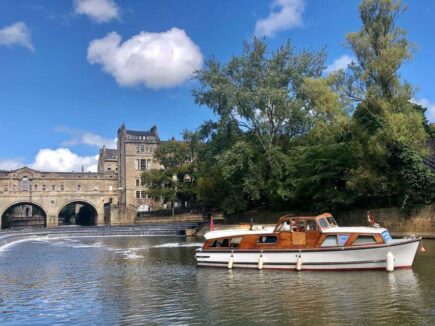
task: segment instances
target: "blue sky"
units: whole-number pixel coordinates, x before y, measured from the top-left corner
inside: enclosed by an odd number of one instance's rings
[[[290,39],[297,49],[327,49],[329,70],[348,64],[352,54],[344,45],[346,32],[360,30],[357,0],[256,0],[222,0],[218,1],[158,0],[141,1],[131,0],[1,0],[0,8],[0,169],[12,169],[25,165],[38,169],[61,171],[79,170],[82,165],[87,169],[95,169],[95,157],[101,144],[112,145],[118,128],[124,122],[128,129],[145,130],[156,124],[161,138],[179,137],[183,129],[194,129],[207,119],[213,118],[209,109],[194,105],[191,93],[196,84],[191,78],[192,72],[200,68],[204,60],[212,56],[223,62],[240,53],[243,41],[251,40],[254,35],[263,36],[272,50]],[[398,21],[399,26],[407,30],[409,39],[418,46],[413,61],[405,64],[401,70],[401,77],[418,87],[414,99],[428,108],[427,118],[435,122],[435,84],[432,80],[435,73],[435,20],[431,17],[435,11],[435,0],[410,0],[405,2],[409,9]]]

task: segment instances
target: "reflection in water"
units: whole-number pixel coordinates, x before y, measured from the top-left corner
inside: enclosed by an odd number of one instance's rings
[[[425,243],[427,254],[417,256],[414,270],[400,270],[390,273],[379,271],[355,272],[296,272],[206,268],[196,268],[194,258],[194,249],[202,244],[197,241],[189,242],[179,237],[119,237],[117,238],[73,239],[23,242],[0,252],[0,323],[13,325],[26,324],[96,324],[100,325],[115,324],[140,325],[147,323],[174,325],[194,325],[215,324],[219,325],[260,324],[352,325],[357,324],[411,325],[434,324],[434,299],[435,293],[433,278],[435,241]]]

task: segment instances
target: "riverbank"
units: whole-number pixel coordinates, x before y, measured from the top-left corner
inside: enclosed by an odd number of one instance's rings
[[[397,207],[371,208],[355,210],[351,210],[332,213],[340,226],[367,226],[367,209],[375,216],[377,222],[383,227],[387,228],[394,237],[401,237],[413,234],[427,238],[435,238],[435,204],[424,206],[409,213],[404,213]],[[225,218],[225,224],[230,226],[225,226],[225,228],[232,228],[238,225],[249,224],[251,219],[255,224],[264,225],[274,225],[278,221],[279,217],[291,213],[301,216],[312,215],[316,213],[297,211],[291,212],[287,211],[281,212],[273,212],[265,210],[254,210],[245,213],[229,216]]]

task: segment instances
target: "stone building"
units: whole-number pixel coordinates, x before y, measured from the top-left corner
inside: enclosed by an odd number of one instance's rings
[[[117,149],[109,149],[104,146],[99,150],[98,172],[48,172],[38,171],[25,167],[11,171],[0,171],[0,212],[4,226],[7,213],[14,216],[16,225],[35,225],[36,221],[32,222],[30,218],[36,216],[29,207],[37,208],[39,224],[52,227],[63,223],[58,214],[67,205],[72,203],[90,205],[95,212],[95,225],[109,224],[114,225],[135,223],[137,212],[153,210],[159,208],[161,204],[148,198],[145,187],[141,181],[141,174],[147,170],[160,168],[160,164],[154,157],[154,152],[161,142],[155,125],[149,131],[142,131],[128,130],[123,123],[117,132]]]
[[[10,213],[14,218],[12,225],[35,225],[37,217],[44,216],[43,221],[37,223],[52,227],[59,225],[60,215],[61,210],[70,204],[89,205],[93,211],[94,219],[93,225],[114,224],[122,224],[117,215],[111,216],[105,213],[105,207],[117,201],[117,173],[110,171],[102,173],[80,172],[44,172],[31,169],[26,167],[10,171],[0,171],[0,212],[2,228],[12,223],[5,221]],[[29,205],[37,209],[29,210]],[[34,214],[36,210],[38,214]]]
[[[111,171],[117,172],[118,168],[117,154],[117,150],[115,149],[109,149],[104,146],[99,150],[98,171],[99,173]]]
[[[124,123],[118,130],[117,144],[118,190],[119,204],[135,211],[146,211],[155,209],[158,204],[148,198],[145,185],[141,182],[141,176],[144,171],[159,168],[160,164],[154,159],[154,153],[160,143],[160,139],[157,131],[157,127],[153,126],[149,131],[136,131],[126,129]]]

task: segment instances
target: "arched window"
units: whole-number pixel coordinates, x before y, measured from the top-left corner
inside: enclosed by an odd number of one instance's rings
[[[28,176],[24,176],[22,179],[21,181],[20,179],[19,186],[19,190],[22,191],[30,191],[30,182],[27,177]]]

